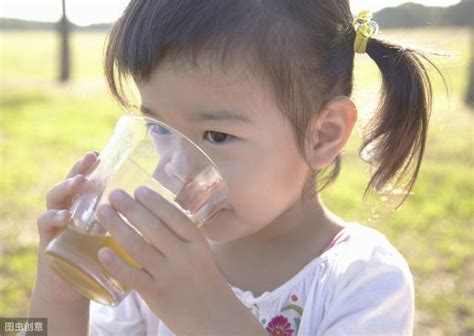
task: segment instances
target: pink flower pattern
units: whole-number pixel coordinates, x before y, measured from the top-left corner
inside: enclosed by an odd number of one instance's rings
[[[261,324],[266,327],[266,329],[270,334],[272,336],[293,336],[297,334],[301,320],[301,317],[303,313],[303,309],[300,304],[298,295],[292,294],[289,299],[288,304],[282,308],[279,315],[275,316],[267,323],[266,319],[262,319]],[[293,321],[291,321],[291,316],[293,316]]]
[[[272,336],[293,336],[293,331],[295,330],[291,329],[291,325],[287,318],[281,315],[277,315],[269,322],[266,328],[266,329],[270,334]]]

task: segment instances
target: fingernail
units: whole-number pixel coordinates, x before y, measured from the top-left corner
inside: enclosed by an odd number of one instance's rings
[[[106,263],[110,262],[110,261],[112,258],[112,253],[109,248],[105,247],[103,248],[101,248],[98,252],[98,256],[99,260],[103,263],[105,262]]]
[[[145,198],[149,195],[149,191],[147,187],[143,186],[141,186],[136,189],[135,193],[137,197]]]
[[[105,204],[100,204],[97,209],[97,214],[100,216],[98,217],[104,218],[111,215],[112,212],[110,206],[109,206]]]
[[[126,195],[125,194],[122,190],[118,189],[114,189],[110,194],[110,200],[114,201],[112,202],[117,202],[121,203],[122,202],[126,199]]]
[[[87,153],[87,157],[91,157],[89,158],[92,159],[96,160],[98,157],[99,156],[99,152],[97,151],[92,151]]]
[[[91,151],[87,152],[84,156],[84,159],[96,159],[98,157],[99,153],[98,151]]]
[[[91,152],[88,152],[85,156],[85,158],[95,158],[96,155],[95,154],[92,150]]]

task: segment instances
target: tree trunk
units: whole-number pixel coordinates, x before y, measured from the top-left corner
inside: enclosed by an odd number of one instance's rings
[[[59,23],[60,41],[60,73],[59,80],[62,82],[67,82],[70,78],[70,49],[69,45],[70,27],[66,14],[65,0],[62,0],[62,10],[63,14],[61,19]]]
[[[474,22],[471,22],[470,31],[471,32],[470,37],[470,54],[471,58],[470,67],[469,72],[470,70],[469,79],[465,100],[467,105],[471,107],[474,107]]]

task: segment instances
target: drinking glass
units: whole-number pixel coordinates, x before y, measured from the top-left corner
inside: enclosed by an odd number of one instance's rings
[[[104,305],[115,307],[125,298],[129,291],[121,282],[106,271],[97,258],[97,253],[100,248],[106,246],[112,249],[133,267],[142,267],[127,254],[123,248],[115,242],[107,231],[101,226],[96,217],[96,209],[99,204],[108,202],[109,193],[115,189],[121,189],[132,195],[138,186],[145,186],[159,194],[187,216],[194,223],[199,227],[227,204],[228,188],[220,172],[214,163],[200,148],[184,135],[164,123],[148,117],[135,115],[125,115],[118,120],[113,134],[105,147],[101,152],[95,165],[85,173],[86,180],[78,192],[72,199],[70,210],[71,220],[49,243],[45,251],[47,258],[55,271],[68,283],[85,296]],[[119,213],[123,220],[133,228],[125,216]]]

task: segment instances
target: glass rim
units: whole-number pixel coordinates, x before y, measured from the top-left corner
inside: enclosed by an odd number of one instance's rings
[[[177,130],[171,126],[151,117],[146,116],[142,115],[132,114],[128,114],[120,117],[120,119],[133,119],[142,121],[145,120],[149,120],[166,128],[171,130],[179,135],[188,141],[196,149],[208,160],[216,171],[217,171],[223,182],[226,195],[226,204],[228,203],[229,189],[226,181],[221,171],[212,159],[198,145],[188,137],[181,132]]]

